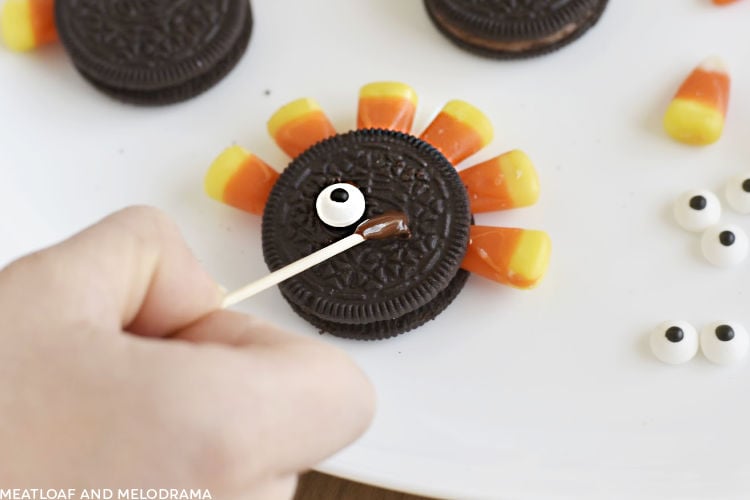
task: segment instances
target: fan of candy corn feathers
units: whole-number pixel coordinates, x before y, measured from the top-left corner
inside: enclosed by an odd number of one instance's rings
[[[548,266],[551,246],[548,235],[544,231],[471,225],[469,245],[461,268],[506,285],[524,289],[535,287],[543,277]],[[538,200],[539,186],[537,174],[527,155],[517,149],[460,171],[459,175],[467,190],[472,213],[504,210],[532,205]],[[278,172],[262,160],[238,145],[225,150],[212,164],[205,178],[205,191],[214,199],[253,214],[262,215],[268,196],[279,176]],[[447,103],[419,137],[437,149],[455,166],[490,143],[493,134],[490,122],[482,112],[466,102],[454,100]],[[384,129],[410,134],[418,100],[415,91],[406,84],[394,82],[376,82],[364,86],[360,92],[357,125],[358,129]],[[279,147],[294,159],[316,143],[338,134],[328,118],[314,99],[303,98],[283,106],[268,120],[268,131]]]

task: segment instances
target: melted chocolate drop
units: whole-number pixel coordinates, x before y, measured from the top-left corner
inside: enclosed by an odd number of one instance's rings
[[[366,240],[383,239],[398,236],[407,238],[412,235],[408,226],[408,218],[405,213],[397,212],[391,212],[378,216],[376,216],[360,224],[354,232],[360,235]]]

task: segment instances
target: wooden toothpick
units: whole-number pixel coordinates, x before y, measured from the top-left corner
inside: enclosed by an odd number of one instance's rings
[[[352,234],[311,254],[289,264],[258,280],[228,294],[224,298],[221,305],[222,308],[228,308],[251,297],[260,292],[269,288],[367,240],[387,238],[397,236],[409,237],[410,232],[406,215],[402,213],[388,213],[370,219],[361,223]]]

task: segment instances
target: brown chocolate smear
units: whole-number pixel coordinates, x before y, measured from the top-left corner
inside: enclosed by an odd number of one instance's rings
[[[411,232],[408,226],[408,218],[405,213],[399,212],[388,212],[382,215],[373,217],[363,222],[356,228],[355,233],[360,235],[366,240],[384,239],[397,236],[407,238],[411,236]]]

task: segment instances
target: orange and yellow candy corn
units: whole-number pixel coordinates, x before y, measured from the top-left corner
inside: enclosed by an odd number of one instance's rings
[[[513,150],[467,169],[462,170],[459,174],[466,187],[473,214],[529,206],[537,202],[540,190],[538,177],[531,161],[526,154],[519,150]]]
[[[706,60],[691,73],[679,89],[668,108],[664,117],[664,127],[668,134],[678,141],[694,145],[705,145],[713,143],[719,139],[722,134],[729,96],[730,78],[723,62],[717,56]]]
[[[461,266],[464,269],[500,283],[523,289],[529,289],[538,285],[547,270],[551,249],[551,243],[547,234],[543,231],[483,226],[470,226],[470,242],[464,259]]]
[[[273,186],[279,177],[278,173],[259,158],[238,146],[229,147],[212,163],[206,175],[204,183],[205,189],[208,195],[217,200],[245,211],[258,215],[262,215],[268,197]]]
[[[375,82],[364,86],[360,91],[357,121],[357,128],[361,129],[370,128],[376,128],[394,130],[406,133],[411,131],[417,104],[417,96],[414,90],[406,84],[395,82]]]
[[[280,108],[268,121],[268,131],[279,147],[293,159],[314,144],[336,134],[334,127],[315,100],[308,98],[303,98],[294,101]]]
[[[477,108],[465,102],[459,100],[455,100],[447,103],[436,117],[422,134],[420,138],[437,148],[454,165],[485,147],[493,139],[493,128],[487,117]]]
[[[27,51],[47,43],[57,40],[54,15],[54,0],[6,0],[2,8],[0,20],[0,25],[5,43],[10,49],[17,51]]]

